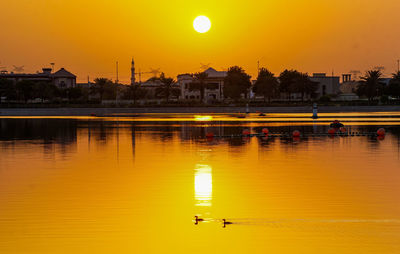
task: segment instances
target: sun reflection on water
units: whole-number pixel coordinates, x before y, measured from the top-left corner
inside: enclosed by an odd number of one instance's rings
[[[206,165],[197,164],[195,170],[195,196],[196,206],[211,206],[212,204],[212,169],[210,166]]]
[[[195,121],[211,121],[213,120],[213,116],[209,115],[195,115],[194,117]]]

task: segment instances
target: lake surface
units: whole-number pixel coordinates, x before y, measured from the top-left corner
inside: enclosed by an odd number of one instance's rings
[[[321,114],[322,118],[313,122],[307,114],[273,114],[261,119],[256,114],[242,120],[231,115],[180,115],[169,114],[99,117],[0,118],[0,253],[400,253],[400,113],[348,113],[344,114]],[[216,138],[207,140],[204,135],[210,131],[218,135],[236,135],[246,128],[257,134],[266,126],[273,133],[289,133],[296,129],[306,134],[327,132],[329,122],[338,117],[353,132],[374,132],[382,126],[388,131],[385,138],[359,136],[351,137],[303,137],[299,139],[285,138]],[[193,219],[195,215],[206,220],[195,225]],[[232,223],[223,228],[223,218]]]

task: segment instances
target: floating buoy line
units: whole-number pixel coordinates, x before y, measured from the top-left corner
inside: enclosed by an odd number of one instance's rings
[[[348,132],[350,131],[343,132],[339,130],[329,129],[327,133],[302,133],[297,130],[288,133],[284,132],[272,133],[266,128],[264,128],[261,133],[253,133],[248,129],[243,129],[242,134],[222,135],[216,135],[212,132],[207,133],[206,136],[207,139],[220,138],[250,138],[254,137],[275,138],[295,138],[318,137],[357,137],[361,136],[376,137],[384,138],[386,134],[385,129],[381,128],[374,132]]]

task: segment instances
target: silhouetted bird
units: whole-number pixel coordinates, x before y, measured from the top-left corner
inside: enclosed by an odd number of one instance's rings
[[[225,220],[227,219],[222,219],[223,221],[223,226],[225,229],[226,225],[234,224],[231,222]]]
[[[205,220],[201,218],[200,218],[197,216],[195,216],[195,225],[198,225],[199,222],[203,222]]]

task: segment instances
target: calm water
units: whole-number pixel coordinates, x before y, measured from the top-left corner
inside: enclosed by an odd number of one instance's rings
[[[273,132],[287,132],[298,129],[305,133],[327,133],[327,122],[336,117],[328,115],[314,123],[301,114],[285,115],[277,114],[267,120],[254,117],[245,120],[219,115],[212,116],[169,115],[97,118],[0,118],[0,253],[400,253],[400,123],[398,118],[387,118],[386,114],[370,115],[344,114],[340,117],[352,131],[374,131],[383,126],[389,131],[384,140],[368,137],[312,137],[299,139],[221,139],[207,140],[203,138],[208,131],[226,135],[237,134],[247,127],[258,133],[265,126]],[[196,215],[207,220],[195,226],[192,218]],[[220,220],[224,218],[233,223],[224,229]]]

